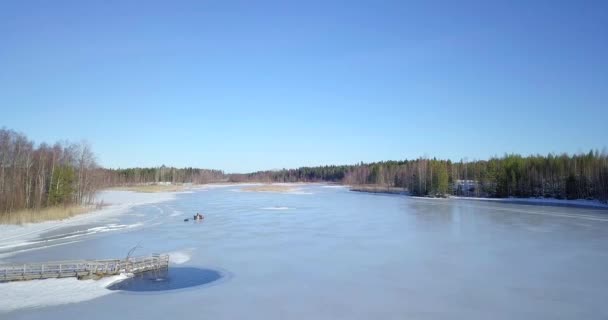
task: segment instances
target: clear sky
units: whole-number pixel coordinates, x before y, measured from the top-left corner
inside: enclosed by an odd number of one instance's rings
[[[483,159],[506,153],[584,152],[608,147],[608,1],[310,1],[198,1],[0,1],[0,125],[23,133],[37,142],[89,140],[102,165],[112,167],[172,165],[223,169],[228,172],[420,157]]]

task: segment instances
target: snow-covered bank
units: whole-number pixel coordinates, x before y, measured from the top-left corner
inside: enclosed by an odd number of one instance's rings
[[[226,188],[230,187],[235,189],[229,191],[236,192],[265,192],[278,193],[291,194],[308,195],[313,194],[312,192],[304,191],[300,187],[324,185],[323,184],[310,182],[281,183],[277,182],[273,183],[245,182],[240,183],[216,183],[192,185],[187,190],[193,190],[202,191],[220,188]],[[339,185],[326,185],[323,187],[332,188],[342,188],[347,186]],[[256,190],[254,189],[274,188],[277,190]]]
[[[178,192],[140,193],[128,191],[106,190],[98,193],[95,202],[102,203],[107,206],[102,209],[79,215],[65,220],[51,221],[18,225],[0,225],[0,247],[6,248],[23,246],[43,233],[62,227],[80,225],[92,223],[104,219],[127,212],[130,208],[140,205],[163,202],[174,199]],[[90,232],[100,232],[105,231],[105,229],[93,228]]]
[[[19,309],[26,308],[34,308],[87,301],[114,292],[106,288],[111,284],[126,279],[126,275],[122,274],[97,280],[78,280],[75,278],[51,279],[26,281],[18,281],[6,283],[0,283],[0,312],[8,312]]]
[[[109,190],[99,191],[94,202],[102,202],[105,204],[134,206],[138,205],[162,202],[174,199],[177,194],[182,192],[168,192],[146,193],[135,192],[131,191]]]
[[[128,212],[132,207],[172,200],[179,192],[140,193],[130,191],[106,190],[98,193],[95,202],[102,202],[106,206],[102,209],[63,220],[21,225],[0,225],[0,248],[8,251],[3,255],[11,255],[26,247],[34,245],[38,242],[45,242],[45,239],[38,239],[42,234],[58,228],[92,224],[101,221],[111,221],[112,217]],[[96,280],[77,280],[76,278],[50,279],[18,282],[0,283],[0,313],[26,308],[34,308],[87,301],[113,292],[106,287],[117,281],[125,279],[125,274]],[[104,225],[73,231],[61,239],[67,239],[99,233],[135,228],[141,224],[123,224],[109,223]],[[190,259],[190,253],[186,251],[172,253],[171,262],[175,264],[184,263]],[[44,247],[50,247],[54,244],[49,244]],[[67,244],[72,242],[65,242],[61,244]]]
[[[321,188],[349,188],[352,186],[348,185],[335,185],[331,184],[333,185],[321,185]]]
[[[258,184],[246,186],[233,191],[240,192],[250,192],[269,193],[273,193],[301,195],[310,195],[314,193],[302,188],[308,186],[319,185],[314,183],[267,183],[265,184]]]
[[[536,205],[559,206],[602,209],[608,209],[608,205],[597,200],[589,200],[581,199],[573,200],[549,198],[492,198],[470,197],[464,197],[452,196],[448,199],[463,200],[484,201],[495,202]]]
[[[604,209],[608,210],[608,204],[595,200],[578,199],[574,200],[547,198],[495,198],[473,197],[453,196],[443,197],[430,197],[416,196],[405,194],[411,198],[416,199],[443,201],[450,200],[462,200],[496,202],[518,204],[537,205],[550,206],[573,207],[581,208]],[[389,192],[381,189],[377,191],[372,191],[372,193],[380,193],[395,194],[395,192]],[[361,191],[359,190],[355,190],[351,189],[351,191]],[[366,190],[365,192],[370,192]]]
[[[221,188],[233,187],[250,186],[262,185],[262,183],[210,183],[208,184],[202,184],[194,185],[190,188],[192,189],[199,190],[214,189]]]

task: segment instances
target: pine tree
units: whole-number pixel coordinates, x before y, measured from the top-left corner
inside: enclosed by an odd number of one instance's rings
[[[55,170],[53,174],[53,184],[50,189],[50,204],[55,205],[63,204],[65,205],[71,202],[75,189],[74,190],[75,173],[73,168],[66,165],[62,165]]]

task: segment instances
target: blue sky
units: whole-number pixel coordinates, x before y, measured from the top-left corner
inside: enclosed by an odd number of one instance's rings
[[[506,153],[582,152],[608,147],[608,1],[339,1],[191,1],[1,1],[0,6],[0,125],[22,132],[37,142],[89,140],[102,165],[112,167],[172,165],[217,168],[231,172],[420,157],[483,159]]]

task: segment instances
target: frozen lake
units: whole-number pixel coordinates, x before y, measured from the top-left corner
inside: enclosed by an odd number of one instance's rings
[[[1,319],[70,319],[75,317],[89,319],[253,319],[607,319],[608,309],[605,298],[608,294],[608,211],[576,208],[538,206],[475,201],[418,199],[401,196],[358,193],[342,188],[307,185],[300,188],[300,192],[286,194],[243,192],[237,187],[214,188],[178,195],[176,199],[160,203],[139,206],[124,214],[108,217],[90,224],[54,229],[44,234],[34,246],[20,248],[16,254],[7,249],[1,259],[4,263],[73,259],[120,258],[139,243],[138,256],[160,251],[172,253],[173,284],[163,287],[170,290],[109,290],[90,282],[44,280],[28,282],[27,286],[37,286],[29,296],[8,284],[0,284],[0,297],[8,302],[0,312]],[[17,299],[37,300],[36,295],[56,295],[57,301],[46,301],[37,307],[20,308]],[[63,304],[60,295],[77,295],[90,291],[92,297],[79,303]],[[205,213],[204,223],[182,221],[198,211]],[[201,281],[190,287],[190,280],[197,277]]]

